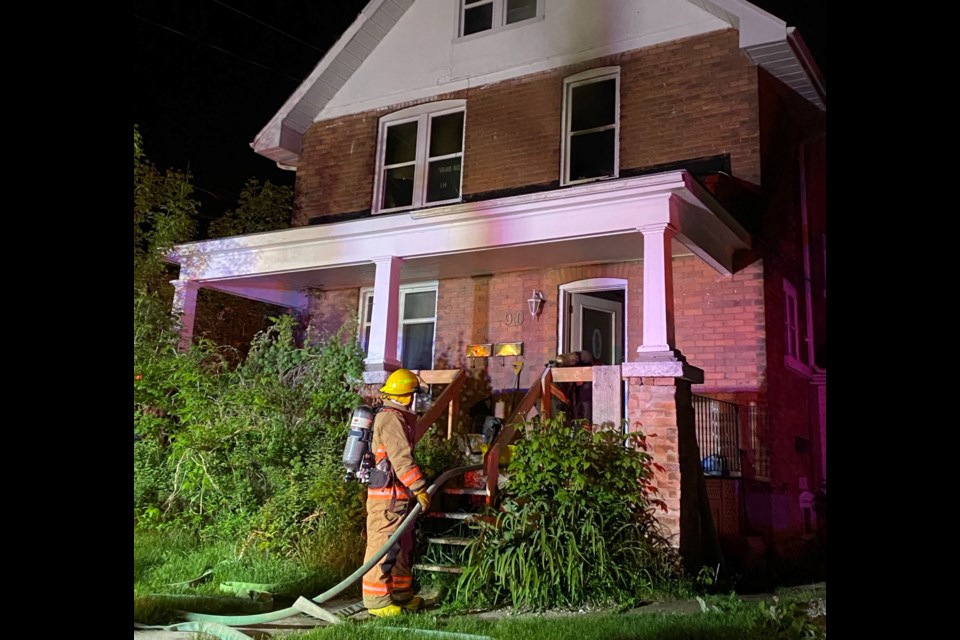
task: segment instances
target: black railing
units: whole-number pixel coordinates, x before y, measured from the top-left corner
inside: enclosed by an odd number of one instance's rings
[[[693,395],[693,404],[695,415],[696,432],[704,474],[710,476],[741,476],[740,439],[740,407],[736,404],[701,396]]]
[[[754,479],[763,480],[769,480],[770,468],[770,460],[769,437],[765,412],[755,402],[751,402],[747,409],[747,429],[748,446],[752,456],[752,471]]]

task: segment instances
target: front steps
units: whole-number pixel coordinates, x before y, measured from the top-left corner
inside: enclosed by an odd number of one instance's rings
[[[458,480],[452,480],[453,486],[444,486],[434,500],[434,507],[423,516],[419,524],[419,540],[420,562],[413,565],[414,570],[442,574],[461,574],[469,547],[475,536],[472,524],[479,518],[489,519],[482,514],[487,503],[486,474],[482,471],[467,472]]]

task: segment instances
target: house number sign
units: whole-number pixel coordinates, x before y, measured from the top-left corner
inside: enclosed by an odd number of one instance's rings
[[[509,327],[522,325],[524,320],[524,316],[523,312],[515,312],[517,313],[508,312],[505,316],[504,324]]]

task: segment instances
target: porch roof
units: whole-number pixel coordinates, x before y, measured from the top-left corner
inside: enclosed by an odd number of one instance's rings
[[[642,227],[668,224],[674,230],[673,255],[696,254],[723,275],[735,272],[734,253],[751,248],[751,236],[688,171],[680,170],[562,188],[549,191],[431,208],[355,220],[182,244],[173,248],[167,258],[180,266],[180,280],[252,299],[300,309],[306,308],[308,288],[328,290],[374,286],[375,259],[390,256],[403,258],[400,284],[531,269],[643,259]]]

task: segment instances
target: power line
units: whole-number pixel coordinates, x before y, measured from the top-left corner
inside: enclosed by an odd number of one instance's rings
[[[321,55],[325,53],[324,51],[309,43],[302,40],[271,25],[245,13],[219,0],[214,0],[212,1],[234,12],[271,29],[291,39],[320,53]]]
[[[200,40],[170,27],[145,18],[135,13],[134,17],[154,27],[168,31],[196,43],[263,69],[299,84],[303,78],[295,78],[277,70],[245,57],[241,56],[216,45]]]

